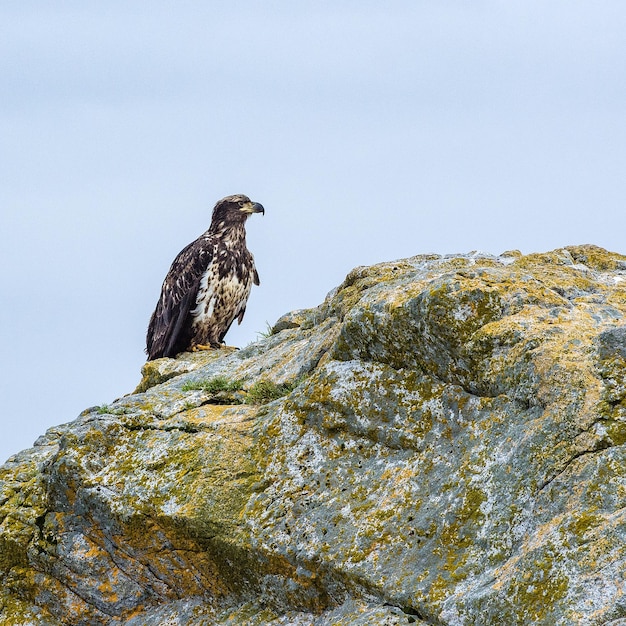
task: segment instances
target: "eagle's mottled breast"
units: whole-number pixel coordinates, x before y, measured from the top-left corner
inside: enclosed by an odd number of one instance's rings
[[[258,279],[252,256],[244,245],[229,245],[228,241],[218,241],[212,244],[211,261],[201,278],[195,300],[196,306],[191,312],[192,320],[193,344],[219,344],[233,321],[243,315],[252,286]]]

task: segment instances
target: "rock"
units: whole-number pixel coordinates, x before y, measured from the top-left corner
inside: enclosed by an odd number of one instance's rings
[[[143,392],[152,387],[182,374],[195,370],[211,361],[216,360],[222,356],[233,352],[237,349],[225,346],[218,350],[181,353],[176,359],[166,358],[161,358],[146,362],[141,369],[142,379],[134,391],[135,394]]]
[[[576,246],[541,254],[420,256],[353,270],[318,308],[283,315],[266,338],[239,351],[200,352],[148,363],[137,391],[106,406],[86,410],[75,421],[49,430],[33,447],[12,457],[0,470],[0,624],[256,625],[416,624],[447,625],[593,625],[626,623],[626,257],[591,246]],[[261,383],[286,395],[266,404],[257,405]]]

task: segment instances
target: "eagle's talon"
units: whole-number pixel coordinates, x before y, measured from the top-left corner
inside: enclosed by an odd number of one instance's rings
[[[194,352],[202,351],[218,349],[214,346],[209,344],[198,344],[193,346],[192,345],[191,351]]]

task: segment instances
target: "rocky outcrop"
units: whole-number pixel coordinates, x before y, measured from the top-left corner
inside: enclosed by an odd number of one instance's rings
[[[338,625],[342,624],[521,625],[626,625],[626,258],[589,245],[540,254],[423,256],[357,269],[315,309],[291,313],[278,320],[270,336],[242,350],[191,354],[147,363],[139,390],[107,406],[88,409],[73,422],[54,428],[0,469],[0,624]]]

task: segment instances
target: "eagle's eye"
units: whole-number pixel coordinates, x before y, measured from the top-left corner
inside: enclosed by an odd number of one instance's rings
[[[240,200],[239,202],[238,200],[238,205],[239,207],[243,207],[245,204],[245,202]]]

